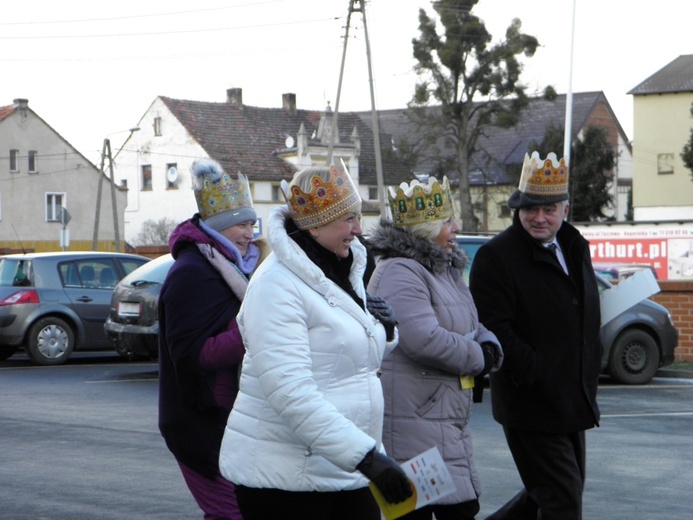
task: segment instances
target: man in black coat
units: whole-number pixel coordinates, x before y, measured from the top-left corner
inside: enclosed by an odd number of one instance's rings
[[[505,353],[505,361],[501,369],[490,376],[493,417],[501,424],[524,487],[519,493],[487,519],[578,520],[582,518],[582,496],[585,478],[585,430],[598,425],[599,411],[596,400],[598,378],[601,368],[600,316],[599,295],[587,242],[575,227],[564,221],[568,213],[568,168],[551,153],[543,161],[535,151],[531,157],[526,156],[519,188],[510,197],[508,205],[515,210],[512,225],[480,248],[475,257],[470,274],[470,286],[481,321],[499,338]]]

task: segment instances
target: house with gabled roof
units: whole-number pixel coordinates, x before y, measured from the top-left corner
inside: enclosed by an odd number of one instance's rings
[[[140,229],[147,220],[158,220],[165,217],[178,222],[190,217],[197,211],[192,185],[190,166],[195,159],[213,158],[230,174],[242,173],[248,177],[258,220],[257,234],[263,234],[270,211],[285,202],[279,186],[282,180],[290,180],[295,172],[307,166],[325,164],[334,114],[329,106],[323,111],[298,109],[295,94],[283,94],[281,108],[254,107],[243,104],[241,88],[227,89],[225,102],[183,100],[160,96],[153,101],[138,123],[139,131],[130,135],[116,156],[116,180],[129,191],[124,220],[125,239],[134,246]],[[333,159],[344,161],[362,196],[365,230],[379,217],[378,192],[374,139],[370,128],[357,113],[338,113]],[[412,174],[393,154],[385,154],[382,159],[384,181],[386,185],[410,180]]]
[[[0,107],[0,253],[28,251],[91,250],[116,251],[123,228],[122,213],[126,200],[126,191],[111,184],[110,179],[68,142],[53,128],[29,107],[28,99],[15,99],[11,105]],[[113,212],[113,200],[117,208]]]
[[[633,95],[633,114],[634,136],[633,142],[634,176],[633,204],[635,221],[693,220],[693,184],[690,171],[684,165],[680,155],[691,134],[693,119],[691,112],[693,105],[693,55],[681,55],[647,78],[627,93]]]
[[[475,214],[479,219],[481,231],[500,231],[511,223],[511,214],[507,204],[508,197],[516,189],[524,157],[533,142],[540,143],[543,139],[545,130],[551,125],[563,126],[567,96],[563,94],[550,101],[543,98],[532,98],[516,126],[509,128],[490,127],[478,141],[477,152],[472,156],[470,172],[470,185]],[[632,180],[632,152],[626,135],[603,92],[573,93],[572,116],[572,135],[577,138],[590,125],[606,128],[609,141],[617,153],[618,163],[611,175],[610,190],[615,202],[609,213],[617,220],[624,220],[628,209],[628,201]],[[407,109],[379,111],[379,125],[383,134],[382,141],[391,143],[394,149],[404,140],[410,143],[420,140],[420,132],[407,115]],[[413,169],[417,175],[440,175],[441,158],[446,156],[444,144],[440,143],[438,149],[443,152],[434,158],[423,155]],[[456,173],[452,165],[446,172],[454,188],[456,184]],[[366,123],[370,121],[370,113],[360,113]],[[454,158],[454,150],[449,150],[449,156]],[[562,155],[562,150],[556,150],[557,155]],[[436,106],[428,110],[439,110]],[[452,200],[459,201],[455,195]]]

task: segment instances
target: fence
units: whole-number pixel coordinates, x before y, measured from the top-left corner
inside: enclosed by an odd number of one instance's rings
[[[679,332],[679,344],[675,352],[676,361],[693,361],[693,280],[689,281],[672,281],[658,281],[661,291],[655,295],[651,297],[651,299],[667,308],[671,314],[675,325]]]

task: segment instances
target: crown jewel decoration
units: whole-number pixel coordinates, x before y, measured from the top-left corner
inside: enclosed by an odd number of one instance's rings
[[[425,185],[415,179],[410,184],[402,183],[396,190],[389,186],[388,193],[389,203],[395,225],[405,226],[418,224],[438,220],[445,220],[454,214],[452,203],[448,178],[444,176],[441,184],[435,177],[429,177]]]
[[[529,195],[546,196],[552,197],[566,194],[568,190],[568,168],[563,157],[559,160],[554,152],[549,152],[545,160],[541,159],[539,153],[535,151],[531,156],[525,155],[519,186],[519,191]]]
[[[335,166],[329,168],[330,179],[323,181],[317,174],[311,178],[311,190],[307,193],[303,192],[298,185],[289,186],[284,180],[282,184],[288,201],[291,216],[299,229],[307,229],[322,226],[351,211],[361,204],[361,199],[343,163],[344,172]]]

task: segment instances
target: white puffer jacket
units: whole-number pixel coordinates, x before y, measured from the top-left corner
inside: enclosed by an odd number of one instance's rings
[[[283,224],[289,212],[282,206],[273,211],[269,223],[269,239],[273,252],[253,275],[237,319],[246,347],[238,396],[228,420],[221,449],[219,465],[222,476],[234,483],[256,488],[273,488],[291,491],[334,491],[358,489],[367,485],[367,480],[354,468],[375,445],[380,450],[384,408],[382,390],[378,373],[384,354],[395,347],[396,340],[387,344],[384,327],[323,273],[287,234]],[[366,250],[356,239],[351,246],[354,258],[349,278],[358,295],[366,301],[362,278],[366,264]]]

